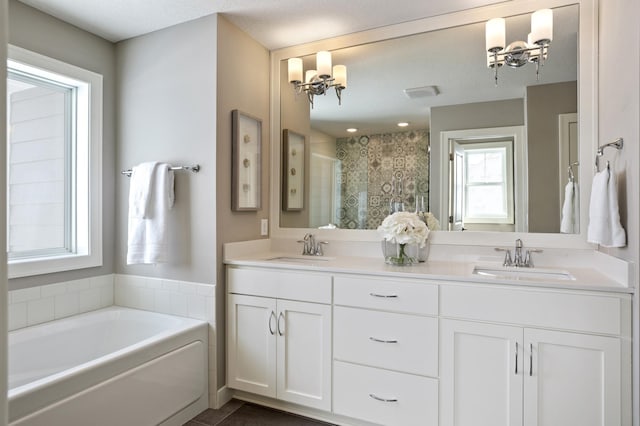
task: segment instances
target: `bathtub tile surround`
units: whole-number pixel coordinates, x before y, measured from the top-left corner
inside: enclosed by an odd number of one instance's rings
[[[148,277],[116,274],[114,283],[115,299],[116,305],[180,316],[206,321],[213,325],[215,321],[214,308],[215,286],[207,284],[195,283]]]
[[[94,310],[113,305],[114,301],[113,274],[106,275],[30,288],[9,291],[9,331]]]
[[[216,377],[215,320],[215,285],[172,280],[150,277],[116,274],[114,280],[115,305],[186,317],[206,321],[209,325],[209,344],[208,348],[209,356],[209,387],[210,391],[209,402],[211,407],[216,406],[216,394],[214,390],[217,389]]]

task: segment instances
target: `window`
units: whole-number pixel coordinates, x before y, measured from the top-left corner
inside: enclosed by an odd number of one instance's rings
[[[463,222],[468,223],[514,224],[513,177],[513,141],[501,141],[470,144],[464,144],[464,213]]]
[[[101,216],[102,77],[92,72],[10,45],[8,58],[7,91],[7,171],[7,245],[10,278],[102,265]]]

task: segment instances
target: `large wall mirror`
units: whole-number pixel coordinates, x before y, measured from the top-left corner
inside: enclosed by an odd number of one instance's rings
[[[281,141],[283,128],[308,136],[304,208],[299,211],[271,210],[279,221],[278,231],[335,227],[340,230],[375,230],[394,204],[410,211],[429,210],[439,219],[441,231],[473,231],[457,237],[439,237],[440,242],[481,240],[487,235],[505,234],[497,239],[513,238],[513,232],[541,234],[536,240],[566,238],[581,246],[580,226],[584,221],[591,169],[589,159],[593,150],[592,124],[595,115],[591,104],[593,63],[588,44],[593,37],[592,13],[587,13],[588,3],[572,4],[553,1],[554,31],[548,57],[538,72],[532,62],[520,68],[500,67],[496,86],[493,71],[488,68],[485,47],[485,21],[492,17],[506,17],[506,43],[526,39],[530,30],[531,8],[550,6],[537,2],[535,6],[499,5],[425,21],[425,31],[390,33],[393,37],[370,35],[332,40],[276,51],[272,56],[276,96],[273,128],[281,129],[273,141]],[[342,93],[341,106],[334,92],[315,97],[312,107],[304,94],[296,94],[287,77],[287,58],[302,57],[305,70],[315,68],[315,52],[323,49],[332,50],[333,63],[347,66],[347,87]],[[576,226],[560,235],[565,189],[572,175],[577,189],[582,188],[582,204],[575,209],[580,218]],[[273,152],[274,165],[278,167],[282,152]],[[274,149],[280,151],[281,144],[273,143]],[[579,35],[588,30],[590,37]],[[421,27],[413,22],[412,29]]]

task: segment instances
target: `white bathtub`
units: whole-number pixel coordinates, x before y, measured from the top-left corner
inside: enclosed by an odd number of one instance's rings
[[[119,307],[112,307],[9,332],[9,415],[10,425],[20,426],[129,425],[168,425],[181,424],[208,406],[207,351],[208,325],[203,321]]]

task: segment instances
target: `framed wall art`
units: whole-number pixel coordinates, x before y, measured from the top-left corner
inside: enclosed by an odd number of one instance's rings
[[[283,129],[283,177],[282,190],[283,210],[290,211],[296,211],[304,209],[305,153],[305,136],[287,129]]]
[[[262,120],[234,109],[232,115],[232,211],[258,211],[261,207],[261,146]]]

